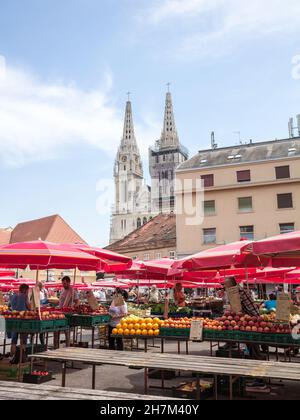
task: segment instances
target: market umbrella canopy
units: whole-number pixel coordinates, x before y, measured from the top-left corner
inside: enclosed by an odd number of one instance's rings
[[[83,271],[99,271],[100,266],[100,262],[98,258],[80,250],[53,243],[41,241],[34,241],[5,245],[0,247],[0,265],[7,268],[21,268],[25,269],[28,265],[33,270],[56,269],[72,269],[77,268]]]
[[[300,231],[295,231],[297,232],[293,232],[268,238],[264,240],[253,242],[250,247],[254,254],[258,256],[266,256],[271,258],[272,264],[275,267],[291,267],[300,266]]]
[[[5,277],[15,277],[16,274],[15,271],[5,270],[1,270],[0,268],[0,278]]]
[[[175,262],[172,268],[183,269],[193,271],[209,269],[215,268],[238,267],[244,266],[255,267],[266,265],[268,260],[253,255],[249,249],[250,241],[240,241],[237,242],[207,250],[186,258]]]
[[[98,258],[100,262],[100,267],[98,271],[103,271],[107,273],[112,273],[122,271],[129,269],[132,265],[132,258],[115,253],[111,251],[96,247],[91,247],[85,244],[64,244],[62,245],[68,247],[71,249],[75,249],[80,251],[85,252]]]

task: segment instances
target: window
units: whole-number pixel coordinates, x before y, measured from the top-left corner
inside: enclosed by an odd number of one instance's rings
[[[246,239],[252,241],[254,240],[254,226],[241,226],[240,229],[240,238]]]
[[[295,230],[295,224],[293,223],[283,223],[285,224],[280,224],[280,234],[284,234],[288,233],[296,231]]]
[[[201,178],[202,179],[204,183],[204,187],[206,188],[213,187],[214,185],[214,175],[212,174],[208,175],[202,175]]]
[[[282,167],[277,167],[275,168],[276,174],[276,179],[289,179],[290,177],[290,167],[288,166],[280,166]]]
[[[278,209],[282,209],[293,208],[293,198],[292,193],[289,193],[285,194],[279,194],[277,195]]]
[[[137,220],[137,228],[140,228],[142,225],[141,219],[139,217]]]
[[[175,259],[176,257],[176,252],[174,251],[170,251],[169,254],[169,258],[171,259]]]
[[[216,211],[215,202],[215,200],[212,200],[208,201],[204,201],[204,215],[207,216],[215,215]]]
[[[242,198],[238,198],[239,213],[240,212],[245,213],[252,212],[253,210],[253,206],[252,197],[240,197]]]
[[[144,226],[147,222],[147,218],[145,216],[143,219],[143,224]]]
[[[209,229],[203,229],[203,243],[206,244],[215,244],[216,242],[216,228],[211,228]]]
[[[237,174],[237,182],[250,182],[251,180],[251,171],[249,170],[246,170],[242,171],[238,171]]]
[[[158,261],[159,260],[162,258],[162,254],[160,253],[156,253],[155,257]]]
[[[144,254],[144,261],[149,261],[150,259],[150,254]]]

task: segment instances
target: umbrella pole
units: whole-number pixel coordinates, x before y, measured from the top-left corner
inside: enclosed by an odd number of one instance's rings
[[[76,279],[77,269],[75,266],[74,273],[73,283],[75,286],[76,282]]]
[[[38,285],[39,281],[39,269],[37,269],[36,274],[36,287]]]

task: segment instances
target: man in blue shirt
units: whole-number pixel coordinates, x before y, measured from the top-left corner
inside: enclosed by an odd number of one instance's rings
[[[275,293],[273,293],[269,295],[269,300],[264,303],[264,308],[268,310],[269,311],[276,309],[277,309],[277,298]]]
[[[22,284],[19,289],[19,292],[11,296],[10,301],[10,307],[12,311],[25,311],[30,310],[30,305],[28,297],[29,288],[27,284]],[[12,341],[11,344],[11,356],[14,357],[16,353],[17,346],[18,340],[18,334],[16,333],[12,333],[11,336]],[[27,342],[27,335],[25,335],[21,334],[20,340],[20,344],[25,347]]]

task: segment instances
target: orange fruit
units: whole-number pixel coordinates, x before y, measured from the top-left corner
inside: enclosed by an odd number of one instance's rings
[[[123,324],[122,322],[122,327],[125,331],[128,327],[128,324],[125,322]]]
[[[145,330],[147,326],[146,323],[142,323],[140,326],[142,330]]]
[[[154,336],[159,336],[160,332],[160,330],[158,329],[154,331]]]
[[[148,335],[151,336],[155,335],[154,334],[154,331],[151,329],[148,330]]]
[[[129,325],[128,323],[128,327],[130,330],[134,329],[134,324],[130,323]]]
[[[143,337],[144,336],[147,336],[148,334],[147,328],[146,330],[145,328],[142,332]]]
[[[121,329],[122,327],[121,323],[120,325],[119,323],[116,327],[117,329]]]
[[[140,329],[140,324],[138,323],[137,322],[134,326],[135,329],[138,330]]]
[[[151,323],[147,323],[147,329],[149,330],[153,329],[153,324]]]
[[[131,329],[130,334],[131,335],[136,335],[136,330],[135,329]]]
[[[164,322],[162,321],[158,318],[154,318],[153,321],[155,323],[157,323]]]
[[[123,335],[124,331],[122,328],[118,328],[118,335]]]
[[[117,335],[118,333],[118,329],[116,328],[114,328],[112,332],[113,335]]]
[[[142,335],[142,331],[139,329],[137,330],[135,330],[135,334],[138,335]]]
[[[154,323],[153,326],[154,331],[155,330],[159,328],[159,324],[158,323]]]
[[[129,335],[130,334],[130,330],[129,329],[125,329],[124,331],[124,335]]]

